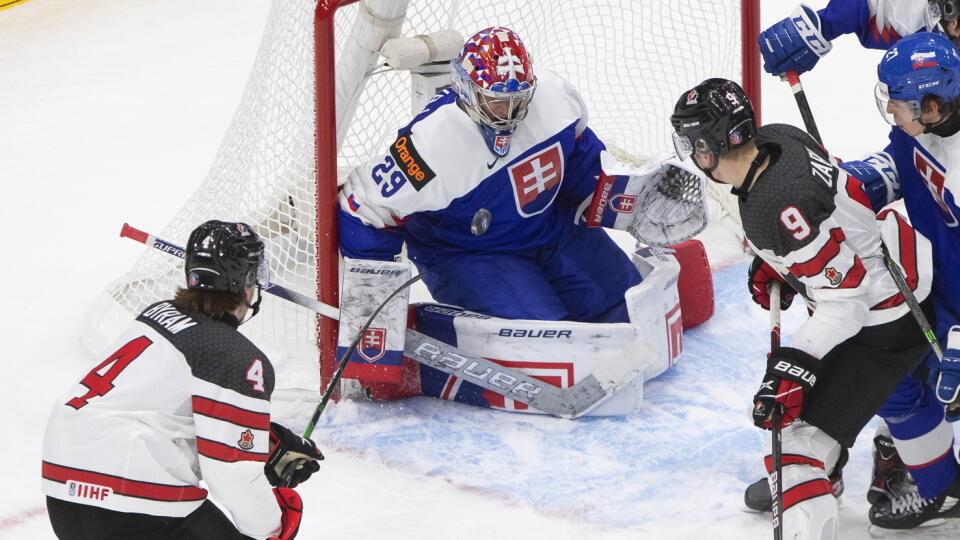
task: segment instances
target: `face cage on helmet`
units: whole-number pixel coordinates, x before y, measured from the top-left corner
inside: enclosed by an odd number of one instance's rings
[[[455,62],[455,87],[463,103],[474,120],[480,122],[498,132],[512,133],[528,114],[529,106],[536,89],[536,79],[527,88],[510,92],[499,92],[482,88],[474,82],[460,65]],[[488,100],[509,102],[509,116],[505,118],[497,117],[482,104],[481,95]]]
[[[271,274],[270,269],[269,259],[265,250],[262,250],[260,254],[256,272],[255,284],[265,287],[270,281]]]
[[[704,138],[700,137],[692,140],[690,136],[674,132],[673,135],[673,142],[676,153],[682,160],[691,157],[695,153],[707,155],[715,153]]]

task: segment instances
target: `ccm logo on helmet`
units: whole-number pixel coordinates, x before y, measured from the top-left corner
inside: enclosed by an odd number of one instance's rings
[[[816,383],[817,378],[814,374],[800,366],[794,365],[786,361],[780,360],[774,367],[774,371],[779,371],[798,378],[806,382],[812,386]]]
[[[389,152],[401,169],[414,188],[419,191],[430,181],[435,177],[435,173],[430,168],[424,161],[415,148],[409,134],[403,134],[397,138],[390,147]]]

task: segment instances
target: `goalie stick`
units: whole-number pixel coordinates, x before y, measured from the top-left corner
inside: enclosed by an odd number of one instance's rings
[[[504,395],[548,414],[564,418],[576,418],[589,412],[630,381],[642,374],[643,366],[635,365],[626,358],[620,358],[606,362],[597,368],[587,377],[571,387],[565,389],[542,381],[515,369],[502,366],[490,360],[464,352],[446,343],[411,329],[406,329],[404,354],[417,361],[496,393]],[[328,317],[339,319],[339,310],[303,294],[269,282],[262,290]],[[172,256],[183,258],[186,252],[180,247],[124,223],[120,236],[135,240]],[[418,278],[414,278],[403,285],[386,300],[391,298]],[[342,359],[337,368],[339,376],[347,363]],[[327,391],[335,387],[332,383]]]
[[[912,292],[906,282],[900,269],[893,260],[885,243],[881,241],[880,245],[882,252],[884,264],[895,283],[901,295],[905,300],[911,312],[938,361],[942,362],[943,352],[935,333]],[[787,71],[786,76],[794,95],[807,131],[815,139],[817,143],[823,146],[822,140],[814,120],[811,109],[804,92],[798,74],[794,71]],[[960,399],[946,406],[948,415],[960,415]]]

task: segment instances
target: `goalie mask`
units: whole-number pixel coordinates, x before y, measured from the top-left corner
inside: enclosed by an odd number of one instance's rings
[[[514,31],[504,27],[492,27],[480,31],[467,41],[457,58],[452,60],[453,86],[460,106],[480,128],[488,148],[494,155],[501,157],[508,153],[513,132],[525,117],[536,88],[536,78],[533,72],[530,57],[523,43]]]
[[[941,114],[957,110],[956,100],[960,95],[960,53],[950,40],[940,34],[921,32],[903,38],[886,52],[878,67],[878,82],[875,89],[875,98],[879,111],[890,124],[895,125],[897,117],[920,121],[924,98],[930,95],[941,98]],[[928,130],[931,125],[923,124]],[[903,109],[901,114],[897,109]]]
[[[698,166],[712,179],[712,171],[716,168],[719,156],[752,140],[757,135],[752,105],[742,88],[736,83],[727,79],[713,78],[704,81],[682,95],[676,104],[671,120],[675,132],[673,136],[675,149],[680,158],[694,157]]]
[[[264,254],[264,244],[250,226],[243,223],[234,223],[211,220],[200,225],[191,233],[186,247],[185,268],[188,289],[243,294],[246,288],[267,283],[269,280],[267,259]]]

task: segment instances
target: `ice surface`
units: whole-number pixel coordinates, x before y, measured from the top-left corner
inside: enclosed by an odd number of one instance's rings
[[[4,233],[2,339],[7,354],[0,408],[4,422],[4,489],[0,491],[0,538],[52,539],[38,486],[42,431],[50,404],[92,365],[79,336],[88,308],[107,283],[131,265],[142,247],[116,237],[121,223],[128,220],[147,230],[160,230],[203,177],[238,102],[268,7],[263,0],[83,0],[36,0],[0,13],[0,224]],[[725,260],[715,275],[718,309],[711,322],[686,334],[685,355],[675,369],[648,384],[643,409],[627,418],[591,418],[573,421],[489,411],[422,398],[383,404],[344,402],[331,406],[314,434],[329,457],[314,480],[300,488],[307,510],[299,538],[671,538],[761,538],[770,536],[767,517],[742,511],[742,489],[758,477],[767,436],[750,425],[748,410],[768,344],[767,315],[749,302],[744,285],[746,261],[723,249],[713,245]],[[886,130],[872,104],[873,69],[880,53],[863,53],[853,39],[844,38],[804,82],[827,143],[836,154],[849,158],[883,146]],[[869,427],[852,453],[842,511],[844,539],[867,538],[865,491],[869,474]],[[765,78],[764,121],[801,122],[784,84]],[[312,395],[286,396],[276,407],[277,417],[301,429],[312,411]],[[785,15],[792,6],[765,0],[764,25]],[[786,336],[803,318],[798,306],[783,316]]]

